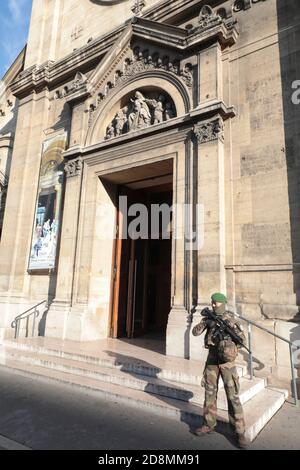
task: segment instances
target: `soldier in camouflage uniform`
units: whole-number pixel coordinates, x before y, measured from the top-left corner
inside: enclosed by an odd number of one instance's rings
[[[217,398],[219,377],[222,377],[227,398],[228,404],[229,421],[236,433],[239,447],[244,448],[248,444],[244,434],[245,432],[245,426],[243,410],[239,397],[239,379],[236,367],[234,362],[224,362],[220,359],[215,342],[213,338],[216,326],[214,322],[204,317],[192,330],[194,336],[201,335],[206,329],[205,346],[209,351],[205,367],[202,385],[205,389],[204,418],[204,425],[194,431],[198,435],[202,435],[213,432],[216,423],[217,411]],[[230,324],[237,334],[245,341],[245,336],[241,326],[234,316],[226,311],[227,298],[221,293],[216,293],[211,296],[213,310],[216,315],[220,315],[224,320],[228,320]]]

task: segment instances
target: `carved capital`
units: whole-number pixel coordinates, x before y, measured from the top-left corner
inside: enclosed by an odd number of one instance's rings
[[[224,140],[224,136],[223,121],[220,117],[212,120],[199,123],[195,125],[193,131],[199,145],[208,142],[219,139],[222,141]]]
[[[67,162],[64,167],[67,178],[76,176],[80,176],[82,172],[83,164],[82,159],[80,158],[73,160]]]

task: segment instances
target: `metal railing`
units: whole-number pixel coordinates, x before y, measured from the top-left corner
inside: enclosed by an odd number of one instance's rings
[[[231,313],[248,324],[248,347],[251,352],[249,355],[249,365],[250,379],[252,380],[254,375],[253,370],[253,364],[252,341],[252,326],[262,330],[271,335],[289,344],[290,362],[291,368],[292,384],[292,388],[294,396],[296,406],[299,406],[297,387],[297,384],[295,374],[295,365],[293,355],[293,348],[296,350],[300,350],[300,346],[298,346],[291,341],[273,332],[253,321],[229,309],[229,313]]]
[[[31,335],[33,338],[35,331],[35,326],[37,317],[40,315],[40,310],[37,308],[44,304],[45,304],[45,308],[47,308],[48,304],[46,300],[44,300],[24,312],[16,317],[11,324],[11,327],[15,329],[15,334],[14,338],[19,339],[20,327],[22,320],[26,320],[26,332],[25,337],[29,337],[29,325],[30,317],[33,317],[32,322],[32,326]]]
[[[7,186],[8,184],[8,176],[6,175],[0,170],[0,186],[4,187],[3,188]]]

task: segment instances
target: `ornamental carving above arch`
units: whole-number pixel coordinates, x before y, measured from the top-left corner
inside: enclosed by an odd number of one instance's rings
[[[120,89],[125,85],[133,80],[140,75],[149,72],[161,72],[170,74],[170,79],[177,77],[191,94],[194,80],[193,71],[193,67],[190,63],[186,62],[181,66],[181,58],[169,54],[156,51],[150,51],[148,47],[136,46],[132,49],[129,47],[123,51],[119,65],[114,64],[114,70],[110,70],[102,79],[94,90],[94,97],[92,103],[89,104],[89,113],[88,126],[91,127],[98,109],[116,89]]]
[[[160,90],[155,89],[153,90],[137,90],[125,98],[125,106],[118,110],[112,120],[108,125],[106,129],[105,139],[108,140],[135,131],[141,130],[152,126],[153,125],[162,123],[176,117],[177,116],[175,104],[170,96],[166,93]]]
[[[177,77],[173,81],[166,72],[157,72],[149,75],[145,73],[132,78],[132,80],[113,92],[110,98],[102,102],[97,110],[93,112],[93,118],[87,129],[85,145],[91,145],[102,141],[109,140],[133,132],[142,131],[156,125],[160,125],[177,117],[185,115],[190,110],[191,104],[191,100],[185,87]]]

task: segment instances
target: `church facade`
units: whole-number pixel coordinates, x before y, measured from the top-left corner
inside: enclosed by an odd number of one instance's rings
[[[10,175],[0,248],[0,326],[3,339],[12,334],[10,324],[17,314],[44,300],[48,302],[44,335],[51,337],[81,341],[155,334],[166,337],[166,354],[197,359],[197,348],[190,331],[213,292],[220,291],[227,295],[230,306],[245,316],[261,322],[273,331],[300,339],[298,321],[300,290],[299,106],[292,102],[293,85],[300,76],[300,9],[297,0],[150,0],[144,1],[34,0],[24,70],[10,83],[10,90],[18,102]],[[154,208],[168,213],[167,208],[171,209],[165,226],[153,222]],[[277,355],[277,346],[268,339],[267,361],[272,365]],[[255,347],[258,353],[264,352],[265,338],[261,335]]]

